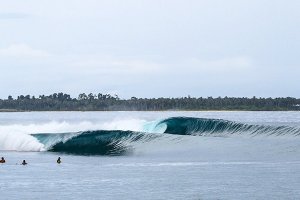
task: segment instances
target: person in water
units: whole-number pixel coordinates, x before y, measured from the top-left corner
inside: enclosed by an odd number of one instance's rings
[[[61,159],[62,158],[58,157],[57,162],[59,165],[61,163]]]
[[[27,163],[24,159],[23,162],[22,161],[21,165],[27,165]]]
[[[0,163],[5,163],[6,162],[3,156],[0,161]]]

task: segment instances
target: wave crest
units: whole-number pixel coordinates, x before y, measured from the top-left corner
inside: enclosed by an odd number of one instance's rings
[[[241,135],[278,135],[276,136],[283,135],[300,135],[300,128],[295,127],[283,126],[277,126],[257,125],[253,125],[241,123],[220,119],[195,118],[187,117],[174,117],[163,120],[156,125],[159,126],[165,125],[166,129],[163,133],[182,135],[187,135],[210,136],[226,136],[234,134]]]

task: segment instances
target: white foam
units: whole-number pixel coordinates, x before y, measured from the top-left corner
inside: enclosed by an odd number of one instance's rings
[[[0,150],[17,151],[43,151],[44,149],[44,145],[39,142],[38,141],[37,139],[32,136],[27,134],[17,133],[1,133],[0,136]]]
[[[0,125],[0,150],[28,151],[42,151],[45,149],[43,144],[42,144],[34,137],[29,134],[46,133],[64,133],[85,131],[94,130],[121,130],[142,131],[145,120],[135,119],[117,119],[107,122],[97,122],[83,121],[78,123],[74,122],[61,121],[63,122],[51,121],[46,123],[14,124],[8,124]]]
[[[144,124],[147,122],[145,120],[137,119],[126,119],[120,120],[122,119],[117,119],[110,122],[103,123],[99,128],[102,130],[122,130],[139,131],[143,131]]]

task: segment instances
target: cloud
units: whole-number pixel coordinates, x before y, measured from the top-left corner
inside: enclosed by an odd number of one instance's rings
[[[109,74],[129,73],[131,74],[142,73],[157,72],[163,68],[164,66],[161,64],[149,61],[143,60],[126,59],[122,59],[114,57],[109,57],[111,58],[94,58],[82,60],[75,63],[71,64],[71,67],[80,71],[89,71],[93,73],[98,72]]]
[[[50,56],[50,54],[42,50],[34,49],[31,47],[25,44],[13,44],[9,46],[10,47],[0,49],[0,56],[5,57],[25,57],[23,58],[30,57],[45,57]]]
[[[224,71],[243,70],[250,69],[252,66],[252,61],[249,57],[245,56],[239,56],[237,57],[225,58],[213,60],[202,60],[197,58],[193,58],[186,61],[186,65],[188,65],[193,68],[196,69],[204,71]]]
[[[22,13],[0,13],[0,20],[3,19],[22,19],[27,18],[31,15],[28,14]]]

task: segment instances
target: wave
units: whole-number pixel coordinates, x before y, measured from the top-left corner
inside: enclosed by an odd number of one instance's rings
[[[38,139],[44,146],[48,151],[66,153],[76,154],[83,155],[121,155],[130,154],[134,149],[132,145],[133,142],[146,142],[155,138],[159,137],[159,135],[150,134],[142,133],[131,131],[125,131],[115,130],[111,131],[105,130],[100,130],[96,131],[88,131],[76,133],[50,134],[33,134],[32,136]]]
[[[156,138],[160,140],[167,135],[169,136],[165,142],[169,143],[175,140],[178,141],[178,135],[183,136],[215,136],[248,135],[254,136],[261,135],[269,136],[272,135],[300,135],[300,129],[295,127],[281,126],[252,125],[230,121],[219,119],[196,118],[184,117],[174,117],[158,121],[150,122],[145,124],[142,132],[115,130],[108,130],[88,131],[75,133],[53,134],[38,134],[32,135],[41,142],[48,151],[69,153],[87,155],[124,155],[132,153],[137,147],[136,143],[148,143]]]
[[[173,117],[165,119],[149,122],[138,120],[128,120],[123,123],[118,122],[116,126],[113,122],[100,125],[93,125],[93,128],[101,127],[111,129],[118,128],[122,129],[122,124],[125,124],[125,130],[86,130],[78,132],[72,131],[78,129],[83,124],[73,126],[70,124],[62,124],[61,127],[67,128],[67,132],[63,133],[38,133],[39,127],[42,130],[48,130],[53,131],[52,124],[40,125],[34,126],[12,125],[18,127],[18,131],[13,133],[8,131],[8,127],[0,129],[0,150],[31,151],[47,151],[83,155],[127,155],[136,151],[140,148],[146,148],[151,149],[164,148],[168,145],[175,142],[178,143],[182,142],[182,137],[201,136],[216,136],[229,137],[233,135],[254,136],[296,136],[300,134],[300,128],[296,127],[282,126],[254,125],[219,119],[198,118],[184,117]],[[128,125],[135,130],[126,130]],[[90,124],[84,123],[85,130]],[[21,133],[22,126],[25,129],[25,133]],[[185,148],[186,144],[182,144],[181,148]],[[56,131],[60,131],[63,129],[59,127]],[[8,132],[1,132],[6,129]],[[29,133],[31,129],[34,133]]]
[[[165,127],[164,133],[182,135],[187,135],[210,136],[227,136],[235,134],[238,135],[250,135],[254,136],[263,135],[277,135],[275,136],[288,135],[293,136],[300,135],[300,128],[296,127],[282,126],[255,125],[253,125],[220,119],[195,118],[188,117],[174,117],[170,118],[160,121],[156,126]]]
[[[0,123],[0,150],[7,151],[31,151],[35,152],[42,151],[52,151],[52,147],[57,143],[66,143],[70,139],[74,138],[75,136],[84,135],[92,131],[103,130],[102,132],[113,130],[117,130],[121,129],[134,131],[138,132],[138,131],[143,129],[143,125],[145,124],[145,120],[136,119],[130,118],[125,119],[116,119],[109,121],[104,121],[100,122],[96,121],[54,121],[34,123],[33,122],[27,123]],[[73,152],[71,148],[69,152]],[[68,144],[72,141],[70,141],[66,144]],[[98,146],[101,146],[100,142]],[[93,135],[96,137],[96,134]],[[110,139],[114,140],[115,138]]]

